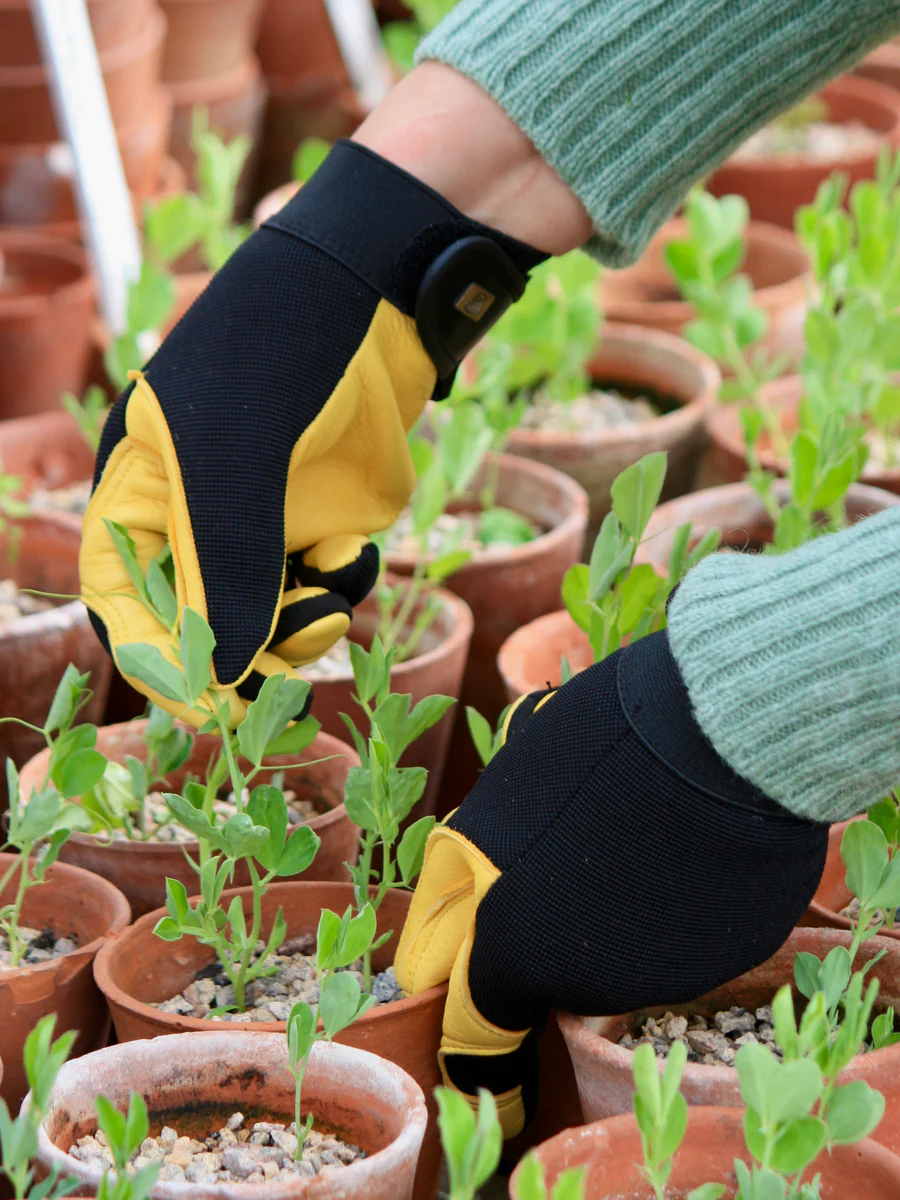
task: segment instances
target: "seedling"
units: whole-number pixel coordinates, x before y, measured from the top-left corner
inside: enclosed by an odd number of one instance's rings
[[[612,486],[612,511],[605,517],[593,547],[590,564],[574,564],[564,578],[562,596],[573,619],[588,636],[597,662],[604,660],[628,639],[632,642],[665,626],[666,604],[671,593],[684,574],[719,545],[719,530],[710,531],[690,550],[691,524],[684,524],[675,531],[667,576],[660,576],[651,564],[633,564],[647,526],[661,494],[666,472],[667,454],[654,452],[628,467],[617,477]],[[566,663],[563,674],[564,680],[571,675]]]
[[[841,843],[841,854],[846,870],[846,885],[859,902],[859,915],[851,924],[854,935],[848,958],[853,962],[860,945],[878,934],[888,919],[893,926],[897,908],[900,904],[900,857],[896,853],[899,831],[896,804],[888,798],[873,806],[871,819],[851,822],[844,832]]]
[[[487,766],[500,749],[504,743],[504,726],[506,717],[509,710],[508,705],[499,716],[496,728],[492,729],[487,719],[473,707],[467,706],[465,711],[469,733],[483,766]]]
[[[441,719],[454,702],[453,698],[439,695],[427,697],[413,707],[411,696],[390,693],[390,680],[393,656],[376,636],[370,652],[351,642],[351,654],[356,690],[354,698],[365,715],[368,728],[363,734],[348,714],[342,714],[362,763],[349,771],[344,798],[349,816],[363,831],[357,865],[346,864],[352,876],[357,914],[370,905],[377,912],[389,888],[397,886],[411,887],[421,868],[427,839],[435,822],[432,816],[421,817],[400,834],[400,827],[424,793],[428,775],[424,767],[404,767],[399,764],[408,747]],[[392,936],[387,932],[371,944],[363,954],[364,988],[371,987],[371,955]],[[381,867],[378,872],[373,864],[376,851],[380,851]]]
[[[341,969],[357,961],[370,947],[375,936],[376,915],[373,907],[368,903],[355,917],[349,908],[341,918],[327,909],[321,913],[317,934],[316,969],[320,987],[320,995],[316,1011],[305,1000],[294,1004],[288,1017],[286,1033],[290,1068],[295,1080],[295,1128],[297,1139],[296,1160],[302,1159],[304,1141],[313,1125],[314,1116],[310,1111],[304,1123],[301,1118],[302,1086],[313,1047],[318,1041],[330,1041],[366,1013],[377,1002],[372,995],[363,995],[356,976]]]
[[[0,1149],[2,1153],[2,1172],[11,1188],[16,1200],[59,1200],[81,1187],[79,1180],[60,1178],[57,1166],[39,1182],[35,1182],[35,1172],[32,1164],[37,1155],[38,1143],[37,1132],[44,1115],[57,1074],[67,1059],[77,1035],[74,1031],[67,1031],[54,1041],[55,1014],[49,1014],[40,1020],[27,1036],[24,1046],[23,1059],[31,1095],[30,1105],[22,1107],[16,1117],[12,1118],[5,1100],[0,1099]]]
[[[63,395],[61,402],[63,409],[74,418],[85,441],[94,453],[98,451],[102,430],[109,408],[107,398],[102,388],[97,385],[91,385],[86,390],[81,401],[72,393],[68,392]]]
[[[104,1135],[114,1160],[114,1169],[104,1173],[97,1189],[98,1200],[147,1200],[156,1182],[162,1163],[152,1162],[136,1171],[129,1173],[128,1168],[131,1159],[149,1133],[148,1113],[143,1097],[136,1092],[131,1092],[127,1113],[121,1113],[106,1096],[98,1096],[95,1103],[99,1128]]]
[[[534,1152],[530,1152],[524,1159],[517,1178],[517,1193],[519,1200],[585,1200],[585,1186],[586,1167],[571,1168],[561,1173],[550,1191],[547,1187],[543,1165]]]
[[[493,1095],[485,1089],[479,1089],[477,1116],[466,1098],[459,1092],[447,1087],[436,1087],[435,1094],[439,1110],[438,1125],[449,1178],[450,1190],[446,1200],[475,1200],[479,1189],[494,1175],[499,1164],[502,1148],[502,1132]]]

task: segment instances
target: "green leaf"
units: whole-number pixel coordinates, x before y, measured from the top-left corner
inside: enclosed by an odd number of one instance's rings
[[[681,1144],[687,1130],[688,1120],[688,1107],[687,1102],[681,1094],[676,1094],[673,1098],[658,1142],[658,1149],[659,1157],[664,1160],[670,1159],[675,1155]]]
[[[474,1152],[471,1156],[471,1165],[468,1174],[476,1190],[493,1177],[499,1164],[502,1151],[503,1137],[494,1096],[486,1088],[479,1088],[478,1094],[479,1100],[475,1131]]]
[[[102,518],[120,558],[139,596],[145,598],[147,594],[144,573],[138,560],[135,542],[124,526],[107,518]]]
[[[351,821],[367,832],[378,832],[378,818],[371,804],[371,771],[363,767],[354,767],[349,770],[345,785],[344,802]]]
[[[441,1086],[435,1088],[434,1094],[439,1110],[438,1123],[442,1144],[451,1174],[451,1181],[457,1178],[464,1160],[469,1141],[475,1131],[476,1117],[465,1097],[454,1089]]]
[[[126,1116],[118,1110],[106,1096],[100,1095],[95,1098],[95,1105],[99,1126],[105,1135],[110,1146],[114,1148],[121,1147],[125,1139],[126,1123]]]
[[[323,1024],[326,1036],[330,1040],[354,1021],[360,1005],[361,993],[359,982],[354,975],[347,972],[336,972],[327,977],[322,988],[318,1008],[318,1015]]]
[[[727,1189],[724,1185],[715,1183],[707,1183],[691,1191],[685,1200],[718,1200],[725,1195]]]
[[[163,326],[174,306],[175,300],[175,290],[173,278],[170,274],[155,267],[146,259],[142,263],[140,278],[129,288],[126,319],[129,333],[133,335],[146,331],[157,331]]]
[[[621,523],[638,543],[641,539],[647,524],[659,500],[666,474],[667,456],[665,452],[657,452],[645,456],[624,470],[612,484],[611,491],[613,510]]]
[[[84,691],[89,680],[89,675],[80,673],[76,667],[70,663],[66,667],[55,692],[44,726],[44,731],[49,734],[68,727],[75,713],[77,703]]]
[[[289,756],[295,759],[304,752],[314,741],[321,729],[321,723],[310,715],[300,721],[291,725],[266,745],[264,753],[264,760],[276,756]]]
[[[142,643],[120,645],[115,652],[116,662],[122,673],[137,679],[160,695],[172,701],[187,703],[188,699],[184,678],[176,666],[168,661],[156,646]]]
[[[9,841],[20,848],[28,846],[48,836],[55,822],[60,806],[59,796],[51,790],[33,794],[22,812],[14,834],[11,828],[9,835]]]
[[[849,1145],[870,1136],[881,1120],[885,1110],[885,1097],[862,1080],[857,1081],[835,1087],[828,1106],[825,1120],[829,1142],[836,1145]]]
[[[586,564],[574,564],[567,570],[563,580],[561,592],[563,601],[573,620],[586,634],[589,630],[591,609],[588,601],[589,569]]]
[[[323,139],[316,137],[307,137],[301,142],[294,155],[292,162],[292,178],[302,183],[306,183],[312,176],[328,155],[331,149],[331,144]]]
[[[433,583],[441,583],[457,572],[463,566],[471,560],[472,556],[471,551],[460,549],[450,551],[435,558],[426,565],[426,578]]]
[[[608,570],[617,560],[623,548],[623,537],[621,528],[615,513],[611,512],[605,516],[593,545],[584,595],[580,598],[598,602],[606,592],[602,582],[607,578]]]
[[[281,878],[296,876],[306,871],[314,860],[320,845],[320,837],[307,825],[301,825],[291,833],[278,859],[276,870],[277,876]]]
[[[421,871],[427,841],[435,824],[435,817],[425,816],[416,821],[405,830],[397,849],[397,863],[403,883],[409,887]]]
[[[895,844],[900,838],[900,811],[893,797],[889,796],[883,798],[870,807],[867,812],[867,819],[879,827],[889,845]]]
[[[828,363],[839,349],[840,339],[832,319],[820,310],[811,309],[807,314],[804,329],[804,338],[807,349],[813,357]]]
[[[368,901],[356,916],[341,922],[341,927],[333,953],[333,965],[339,968],[348,966],[360,959],[371,946],[375,937],[377,919],[374,907]]]
[[[640,564],[632,567],[625,579],[620,585],[618,591],[620,606],[619,624],[621,633],[625,635],[632,631],[648,608],[652,607],[659,593],[661,581],[652,565]]]
[[[658,1062],[653,1047],[649,1045],[640,1045],[635,1050],[632,1057],[632,1070],[634,1079],[636,1094],[647,1108],[650,1118],[655,1124],[659,1122],[662,1114],[661,1083],[660,1083]]]
[[[806,1116],[791,1122],[776,1138],[771,1155],[771,1166],[777,1170],[789,1175],[802,1171],[813,1162],[825,1146],[826,1138],[826,1123],[816,1116]],[[800,1061],[790,1065],[801,1066]]]
[[[145,220],[145,237],[162,263],[170,263],[179,258],[198,243],[204,232],[208,220],[206,208],[199,196],[192,192],[183,192],[147,204]]]
[[[290,1010],[287,1022],[287,1037],[290,1063],[295,1066],[299,1064],[308,1052],[314,1042],[317,1019],[309,1004],[303,1001],[297,1001]]]
[[[759,1114],[762,1119],[768,1121],[770,1112],[770,1097],[778,1071],[778,1064],[773,1054],[761,1044],[749,1044],[741,1047],[736,1060],[741,1096],[747,1108]],[[653,1053],[652,1047],[647,1048]]]
[[[255,766],[260,766],[269,744],[282,733],[296,714],[303,710],[310,688],[309,682],[295,677],[290,679],[284,675],[274,675],[266,679],[257,697],[248,708],[245,719],[238,728],[238,740],[241,753]]]
[[[331,961],[331,956],[336,940],[341,929],[341,917],[329,910],[322,908],[317,931],[317,948],[316,952],[317,966],[319,970],[330,969],[334,965]]]
[[[278,788],[271,785],[259,785],[253,789],[247,803],[246,812],[253,825],[265,828],[269,831],[269,837],[261,846],[255,856],[260,863],[267,871],[274,869],[284,848],[288,823],[287,806],[283,792]]]
[[[403,822],[424,794],[427,781],[427,769],[423,767],[405,767],[400,769],[392,768],[389,774],[391,797],[392,815],[397,822]]]
[[[535,524],[526,517],[509,509],[501,507],[495,507],[480,512],[478,523],[478,538],[485,547],[497,543],[516,546],[527,544],[534,540],[540,532]]]
[[[77,797],[95,787],[103,777],[107,762],[103,754],[93,749],[86,749],[75,752],[63,762],[59,776],[59,789],[66,798]]]
[[[448,710],[454,705],[456,699],[452,697],[437,694],[426,697],[412,709],[406,727],[402,743],[404,749],[413,743],[427,730],[437,724]],[[395,761],[399,761],[402,754],[401,750]]]
[[[192,833],[199,840],[207,842],[211,847],[225,854],[229,854],[229,846],[219,829],[212,825],[204,812],[195,808],[190,802],[178,795],[170,793],[163,793],[167,805],[175,820]]]
[[[587,1173],[587,1166],[568,1168],[558,1176],[552,1192],[552,1200],[584,1200],[585,1194],[585,1181]]]
[[[180,940],[183,936],[179,925],[171,917],[167,916],[160,919],[155,926],[153,931],[154,935],[165,941],[172,942]]]
[[[247,857],[257,857],[270,835],[268,829],[255,825],[250,817],[245,811],[234,815],[224,824],[223,835],[228,846],[229,855],[235,859]]]
[[[810,507],[813,497],[817,467],[819,459],[819,450],[815,439],[809,434],[801,430],[796,435],[791,446],[791,481],[793,494],[798,504],[805,508]]]
[[[186,688],[189,700],[194,705],[211,684],[211,658],[216,645],[216,639],[206,620],[193,609],[185,607],[182,614],[180,642],[180,650]]]
[[[483,765],[487,766],[493,756],[493,730],[484,716],[471,706],[467,706],[465,710],[468,729],[470,736]]]
[[[842,837],[841,854],[846,870],[846,886],[863,904],[867,904],[877,888],[888,862],[888,847],[884,835],[875,823],[864,821],[854,821],[849,824]]]

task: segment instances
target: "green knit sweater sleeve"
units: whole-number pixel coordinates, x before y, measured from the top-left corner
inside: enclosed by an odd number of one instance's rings
[[[718,553],[704,560],[684,579],[669,605],[669,642],[681,670],[698,722],[716,749],[732,768],[795,814],[833,823],[862,811],[900,783],[900,505],[840,532],[819,538],[784,556]]]
[[[683,201],[689,189],[757,129],[900,29],[900,0],[463,0],[420,46],[418,58],[445,62],[477,82],[497,101],[583,203],[593,220],[595,234],[586,248],[610,266],[623,266],[637,258],[656,229]]]

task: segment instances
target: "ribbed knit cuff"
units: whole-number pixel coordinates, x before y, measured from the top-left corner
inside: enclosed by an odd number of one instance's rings
[[[417,58],[442,61],[476,81],[497,101],[584,204],[597,231],[586,248],[609,266],[624,266],[638,257],[657,228],[682,202],[691,186],[758,128],[900,29],[900,0],[463,0],[421,45]]]
[[[688,689],[697,720],[719,754],[736,771],[795,814],[833,823],[860,813],[900,782],[900,505],[836,534],[825,536],[781,557],[719,553],[704,560],[684,579],[670,605],[668,623],[670,645]]]

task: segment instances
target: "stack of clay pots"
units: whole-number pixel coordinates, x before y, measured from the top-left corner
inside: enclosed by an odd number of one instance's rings
[[[266,77],[269,96],[257,186],[260,195],[291,178],[291,163],[296,149],[305,138],[313,136],[333,141],[351,134],[363,117],[328,17],[325,0],[266,0],[256,48]]]
[[[194,109],[206,109],[210,128],[228,142],[245,133],[256,147],[263,120],[266,91],[259,62],[252,50],[264,0],[159,0],[168,22],[162,69],[163,79],[173,104],[171,152],[194,184],[195,155],[191,143]],[[255,167],[255,156],[252,151],[243,173],[237,196],[238,216],[247,212]]]

